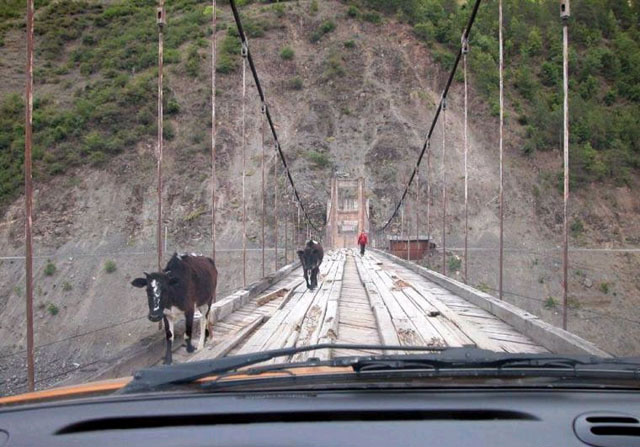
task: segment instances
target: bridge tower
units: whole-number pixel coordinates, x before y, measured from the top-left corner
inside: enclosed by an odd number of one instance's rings
[[[364,193],[365,180],[362,176],[356,179],[335,176],[331,180],[331,197],[327,207],[326,244],[333,249],[341,248],[356,247],[358,234],[362,231],[369,231],[369,205]]]

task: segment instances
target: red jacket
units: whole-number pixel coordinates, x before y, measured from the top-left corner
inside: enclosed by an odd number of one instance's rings
[[[368,243],[368,239],[366,234],[362,232],[358,238],[358,244],[361,245],[365,245]]]

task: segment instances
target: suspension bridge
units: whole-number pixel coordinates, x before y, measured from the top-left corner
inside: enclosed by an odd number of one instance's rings
[[[216,301],[213,306],[214,329],[210,342],[200,351],[189,355],[176,343],[175,361],[184,362],[233,354],[318,343],[347,343],[413,346],[471,346],[505,352],[569,352],[609,356],[594,344],[566,331],[568,243],[567,233],[568,171],[568,115],[567,20],[569,16],[568,0],[561,0],[560,15],[563,22],[564,60],[564,241],[563,250],[564,286],[563,329],[550,325],[534,315],[503,301],[503,115],[502,2],[499,3],[500,84],[499,143],[499,203],[500,231],[498,296],[494,297],[465,284],[468,273],[468,140],[467,136],[468,96],[467,56],[470,50],[469,39],[481,0],[476,0],[462,34],[459,48],[414,168],[390,216],[377,226],[370,221],[365,179],[327,179],[331,192],[324,223],[314,221],[287,162],[286,151],[279,138],[275,121],[234,0],[229,1],[241,43],[242,151],[242,289]],[[461,64],[464,83],[464,234],[462,281],[447,277],[446,253],[447,195],[446,168],[441,171],[442,240],[432,241],[431,199],[433,178],[432,152],[441,149],[443,163],[447,153],[446,117],[449,89]],[[247,266],[246,147],[247,67],[259,97],[262,144],[261,170],[262,180],[262,244],[261,281],[247,284]],[[33,69],[33,0],[27,0],[27,113],[25,147],[25,164],[27,349],[29,388],[34,389],[33,334],[31,128]],[[157,261],[159,270],[164,266],[163,219],[163,31],[166,25],[164,0],[160,0],[157,10],[158,40],[157,228]],[[327,249],[316,290],[307,289],[294,252],[308,238],[320,239]],[[211,121],[212,258],[216,258],[217,181],[216,162],[216,35],[214,31],[211,48]],[[287,220],[274,222],[275,262],[273,271],[266,265],[265,208],[287,208]],[[273,178],[285,177],[286,191],[278,191],[278,181],[274,182],[274,204],[266,204],[265,195],[267,132],[274,151]],[[414,185],[416,205],[421,203],[419,182],[421,177],[426,184],[425,207],[416,206],[415,239],[405,231],[405,206]],[[423,239],[428,252],[435,244],[442,253],[442,271],[429,270],[415,263]],[[361,230],[371,233],[373,248],[362,255],[355,250],[356,236]],[[397,224],[406,256],[398,257],[385,252],[391,235],[397,235]],[[337,349],[301,354],[289,360],[356,354],[360,353]],[[432,148],[433,134],[439,121],[442,127],[442,148]],[[278,264],[278,231],[284,232],[284,266]],[[216,3],[212,0],[212,29],[216,31]],[[118,372],[131,359],[118,359]],[[347,198],[340,192],[350,188],[356,192]]]

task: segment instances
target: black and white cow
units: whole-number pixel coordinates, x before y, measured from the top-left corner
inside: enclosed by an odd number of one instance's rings
[[[174,337],[174,322],[184,313],[186,321],[186,328],[185,335],[187,352],[193,352],[194,348],[191,342],[193,321],[196,308],[200,311],[200,335],[198,345],[198,350],[203,347],[211,329],[210,314],[211,305],[215,300],[218,273],[214,262],[211,258],[194,254],[174,254],[163,271],[149,274],[145,272],[145,278],[137,278],[132,281],[132,285],[139,288],[146,287],[149,309],[148,317],[151,322],[158,322],[163,318],[167,342],[164,363],[169,365],[172,361],[172,344]]]
[[[320,243],[310,239],[306,244],[304,250],[298,250],[297,253],[300,259],[303,268],[303,272],[305,280],[309,289],[315,289],[317,286],[317,278],[319,271],[319,267],[323,259],[323,249]]]

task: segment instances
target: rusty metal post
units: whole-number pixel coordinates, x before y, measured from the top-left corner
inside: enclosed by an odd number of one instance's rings
[[[404,214],[405,206],[404,201],[401,205],[401,210],[400,208],[401,214],[401,229],[400,240],[403,240],[404,242]]]
[[[27,347],[27,369],[28,391],[34,391],[35,383],[34,348],[33,313],[33,269],[32,246],[32,130],[33,95],[33,61],[34,39],[34,0],[27,0],[26,26],[27,30],[26,67],[25,93],[26,99],[25,122],[25,146],[24,163],[25,185],[25,265],[26,299]]]
[[[278,154],[276,149],[276,155],[274,158],[274,244],[275,250],[274,259],[275,271],[279,270],[278,269],[278,206],[279,208],[278,199],[279,192],[277,171],[278,161]]]
[[[212,168],[211,175],[212,203],[212,259],[216,261],[216,184],[217,180],[216,163],[216,134],[217,130],[216,121],[215,102],[216,94],[216,29],[217,25],[216,8],[216,0],[212,0],[212,26],[211,65],[211,84],[212,106],[211,114],[212,120],[211,143]]]
[[[296,256],[296,252],[297,248],[296,249],[295,228],[295,214],[293,210],[295,203],[292,196],[290,204],[291,210],[290,216],[291,214],[291,241],[292,249],[291,247],[292,255],[292,260],[295,260]]]
[[[443,256],[442,260],[443,264],[442,269],[443,275],[446,275],[446,166],[445,162],[446,150],[446,97],[444,97],[442,101],[442,177],[442,216],[443,222],[442,233]]]
[[[243,287],[246,287],[246,206],[245,186],[246,180],[246,123],[245,119],[246,99],[246,66],[248,51],[247,45],[243,42],[241,51],[242,59],[242,121],[241,125],[242,141],[242,247],[243,269]]]
[[[463,34],[462,43],[463,67],[464,89],[464,209],[465,207],[464,214],[465,215],[464,222],[465,227],[464,238],[464,282],[468,284],[468,200],[468,95],[467,72],[467,55],[469,50],[468,41]]]
[[[286,266],[289,262],[289,246],[288,242],[289,238],[288,233],[288,227],[289,207],[285,206],[284,217],[284,242],[285,260],[285,264]],[[283,200],[283,202],[287,202],[285,201]]]
[[[297,216],[296,237],[298,246],[302,245],[301,244],[300,239],[301,234],[300,229],[301,220],[300,211],[300,203],[296,201],[297,207]]]
[[[419,167],[417,167],[416,170],[416,195],[415,204],[416,226],[416,243],[419,248],[419,242],[420,238],[419,231],[419,210],[420,192],[419,187],[420,189],[419,182]]]
[[[410,253],[411,247],[411,227],[410,229],[411,223],[411,214],[410,212],[411,210],[409,205],[410,199],[409,195],[407,193],[407,198],[405,204],[407,208],[406,213],[407,211],[407,260],[410,261],[411,259]]]
[[[266,108],[264,102],[261,107],[261,181],[261,224],[262,236],[261,240],[262,244],[262,260],[261,264],[262,268],[262,278],[265,278],[265,162],[264,127]]]
[[[568,296],[568,212],[569,188],[569,126],[568,93],[568,23],[570,15],[569,0],[561,0],[561,14],[563,29],[563,92],[564,96],[563,105],[563,135],[564,169],[564,192],[563,215],[563,329],[567,330]]]
[[[158,269],[162,270],[163,249],[162,242],[162,221],[163,217],[162,210],[162,198],[163,182],[162,175],[163,153],[163,32],[166,21],[164,6],[164,0],[160,0],[157,10],[158,40],[158,82],[157,117],[157,253]]]
[[[503,127],[504,123],[503,102],[503,19],[502,0],[499,0],[499,103],[500,107],[499,118],[499,148],[500,156],[499,179],[500,183],[499,190],[499,212],[500,224],[499,269],[499,299],[503,299],[503,240],[504,230],[503,226],[504,218],[503,176]]]
[[[430,143],[430,139],[427,142],[427,164],[426,171],[427,201],[426,219],[427,243],[427,251],[428,265],[430,265],[430,261],[431,239],[430,214],[431,192],[431,181],[430,162],[431,154]]]

